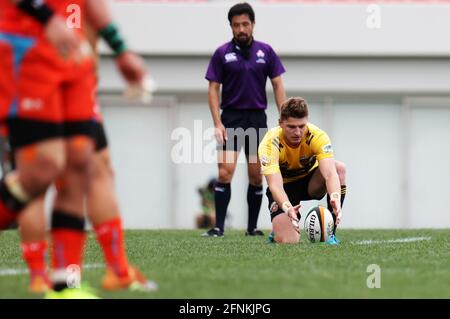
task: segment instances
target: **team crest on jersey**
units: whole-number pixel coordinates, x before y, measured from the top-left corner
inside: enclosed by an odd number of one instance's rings
[[[316,160],[316,156],[311,156],[309,157],[303,156],[299,159],[299,163],[301,167],[306,167],[308,169],[312,167],[315,164]]]
[[[232,61],[237,61],[237,56],[235,52],[230,52],[225,55],[225,63],[234,62]]]
[[[323,152],[328,154],[329,153],[333,153],[332,145],[331,144],[327,144],[322,147]]]
[[[257,58],[256,63],[261,63],[265,64],[266,62],[264,58],[265,56],[264,52],[260,49],[261,50],[258,50],[256,54]]]

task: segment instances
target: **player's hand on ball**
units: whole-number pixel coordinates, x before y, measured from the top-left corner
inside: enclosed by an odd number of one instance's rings
[[[340,225],[339,224],[341,220],[342,215],[340,201],[339,199],[331,199],[330,202],[334,213],[336,217],[336,225]]]
[[[334,192],[330,194],[330,202],[333,212],[336,217],[336,225],[339,225],[342,215],[341,210],[340,194],[338,192]]]
[[[339,225],[342,217],[342,212],[340,211],[336,216],[336,224]]]
[[[287,212],[288,215],[291,220],[292,224],[297,232],[300,233],[300,228],[299,224],[301,216],[299,211],[301,206],[299,203],[298,205],[291,207]]]

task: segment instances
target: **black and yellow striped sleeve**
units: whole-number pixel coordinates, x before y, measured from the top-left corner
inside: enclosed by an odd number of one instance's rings
[[[279,162],[279,152],[280,148],[279,143],[279,137],[277,133],[276,135],[277,130],[273,129],[267,132],[259,146],[258,150],[258,154],[262,169],[262,173],[265,175],[269,175],[281,172],[280,171]]]

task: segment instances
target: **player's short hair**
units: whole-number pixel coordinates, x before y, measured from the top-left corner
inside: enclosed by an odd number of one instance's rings
[[[249,3],[243,2],[244,3],[239,3],[231,7],[228,13],[228,19],[231,26],[232,17],[240,15],[245,14],[247,14],[248,15],[251,22],[254,23],[255,21],[255,14],[253,9]]]
[[[280,118],[282,120],[286,120],[290,117],[295,118],[301,118],[308,117],[308,106],[306,100],[301,97],[291,97],[284,102],[281,107],[281,111]]]

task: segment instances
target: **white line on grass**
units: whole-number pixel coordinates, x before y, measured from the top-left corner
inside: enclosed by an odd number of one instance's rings
[[[433,238],[431,237],[408,237],[406,238],[395,239],[387,240],[366,240],[355,242],[353,244],[364,245],[378,244],[385,243],[406,243],[420,241],[430,240]]]
[[[5,276],[15,276],[27,274],[29,273],[28,269],[22,268],[13,269],[15,268],[6,269],[8,268],[4,269],[0,269],[0,277]],[[87,269],[104,268],[104,264],[85,264],[84,266],[83,264],[83,269]]]

